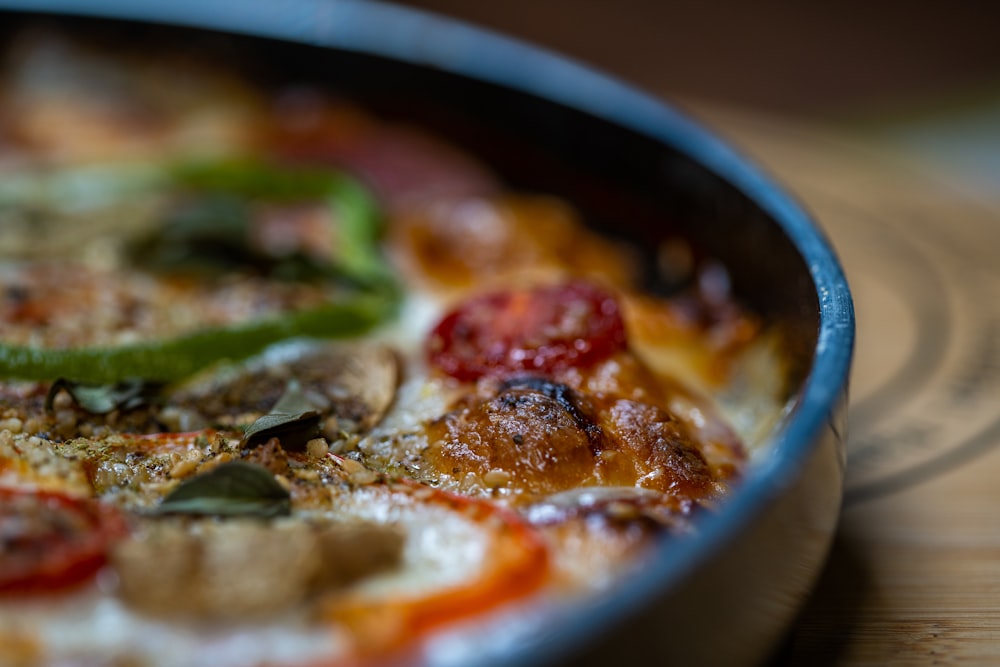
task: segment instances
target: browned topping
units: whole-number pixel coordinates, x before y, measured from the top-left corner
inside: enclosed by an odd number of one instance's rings
[[[582,412],[568,410],[565,401],[532,387],[512,387],[500,391],[496,396],[486,399],[472,398],[428,427],[428,438],[431,443],[424,457],[439,472],[461,479],[461,475],[468,473],[481,477],[499,469],[510,474],[510,488],[533,497],[583,485],[601,483],[606,468],[597,456],[604,443],[603,435]]]
[[[623,312],[630,335],[630,341],[654,363],[663,355],[670,361],[662,370],[675,374],[680,371],[691,377],[704,378],[714,384],[721,384],[730,378],[734,363],[749,344],[758,339],[761,331],[760,321],[729,298],[709,297],[698,292],[692,292],[667,300],[633,293],[623,296]],[[678,369],[675,364],[684,364]]]
[[[744,456],[735,438],[703,443],[703,434],[709,432],[689,415],[672,413],[668,405],[677,389],[659,380],[631,355],[624,352],[588,370],[571,369],[558,374],[563,383],[532,376],[500,382],[480,382],[479,392],[460,400],[453,410],[426,426],[427,445],[423,458],[447,486],[475,493],[501,490],[519,504],[578,487],[637,487],[667,494],[661,502],[714,498]],[[678,394],[678,405],[704,406],[687,394]],[[719,420],[706,408],[697,414],[700,421]],[[710,466],[701,449],[710,444],[715,463]],[[730,431],[719,426],[716,435],[729,436]]]
[[[711,473],[696,443],[679,420],[661,408],[643,403],[622,399],[614,402],[605,414],[609,427],[617,436],[618,451],[634,463],[635,485],[676,495],[698,497],[710,491]]]
[[[506,283],[570,275],[595,278],[622,287],[630,285],[635,281],[634,263],[627,252],[583,228],[571,208],[558,200],[541,197],[507,197],[491,199],[469,198],[441,202],[400,217],[391,229],[390,246],[407,272],[437,288],[480,288],[486,284]]]
[[[598,590],[608,585],[621,572],[622,564],[629,562],[655,543],[655,539],[664,535],[664,526],[648,520],[611,520],[605,514],[595,511],[583,516],[566,517],[557,522],[540,526],[540,530],[550,543],[559,547],[554,550],[555,585],[572,590],[588,589]]]
[[[679,496],[700,497],[712,492],[713,475],[684,424],[661,408],[623,398],[599,405],[579,398],[570,388],[545,381],[502,387],[494,397],[470,399],[426,428],[430,445],[423,457],[440,473],[455,480],[460,489],[479,484],[490,488],[507,487],[526,500],[582,486],[638,486]]]

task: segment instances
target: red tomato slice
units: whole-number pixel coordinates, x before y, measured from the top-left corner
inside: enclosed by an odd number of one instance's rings
[[[118,512],[103,504],[87,499],[74,498],[55,492],[0,488],[0,594],[37,593],[64,589],[85,582],[105,564],[110,543],[125,532],[124,520]]]
[[[587,367],[610,356],[625,347],[626,341],[624,326],[618,302],[612,293],[585,281],[485,294],[472,298],[444,317],[431,333],[428,342],[428,361],[446,374],[463,381],[473,381],[484,376],[502,376],[528,372],[547,373],[573,367]]]

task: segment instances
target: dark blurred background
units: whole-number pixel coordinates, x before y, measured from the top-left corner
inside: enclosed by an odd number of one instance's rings
[[[1000,2],[927,0],[905,2],[768,0],[757,2],[734,0],[516,0],[489,3],[464,0],[404,0],[408,4],[464,19],[543,45],[595,65],[658,94],[680,99],[691,98],[825,119],[852,119],[936,110],[942,106],[962,105],[1000,96]]]

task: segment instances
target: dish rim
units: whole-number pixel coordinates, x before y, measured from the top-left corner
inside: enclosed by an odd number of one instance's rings
[[[371,0],[173,0],[168,3],[149,3],[121,0],[0,0],[0,10],[126,20],[220,31],[351,51],[436,69],[484,81],[582,111],[669,146],[719,176],[759,206],[783,231],[807,265],[819,307],[819,325],[811,368],[792,413],[770,439],[775,454],[764,459],[717,511],[702,518],[697,535],[672,542],[649,559],[642,571],[626,575],[613,594],[547,618],[543,640],[506,647],[501,654],[486,654],[477,664],[542,664],[564,656],[611,621],[624,617],[677,585],[680,580],[744,532],[765,509],[794,483],[824,431],[829,428],[843,438],[830,418],[845,397],[855,335],[853,302],[844,272],[828,239],[802,206],[759,167],[710,131],[656,97],[590,67],[526,42],[418,9]]]

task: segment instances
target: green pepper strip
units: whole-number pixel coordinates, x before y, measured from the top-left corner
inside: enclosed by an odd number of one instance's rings
[[[360,334],[388,318],[394,310],[394,304],[381,295],[359,295],[348,300],[242,324],[206,329],[164,340],[110,347],[94,347],[63,349],[48,349],[26,346],[0,345],[0,376],[33,380],[44,380],[60,377],[82,379],[94,383],[116,382],[131,377],[167,381],[181,379],[222,358],[239,359],[256,354],[272,343],[296,336],[334,337]]]
[[[392,275],[377,252],[377,241],[379,230],[377,205],[367,189],[355,179],[340,172],[314,168],[281,169],[252,161],[235,159],[206,163],[189,163],[176,166],[172,171],[172,180],[180,185],[203,191],[219,191],[272,200],[293,200],[306,198],[325,199],[336,213],[341,231],[337,253],[337,264],[347,276],[368,284],[373,283],[384,289],[393,284]]]
[[[51,349],[0,343],[0,377],[14,377],[29,380],[45,380],[61,377],[94,383],[109,383],[131,378],[171,381],[186,377],[223,357],[234,360],[246,358],[283,339],[300,336],[335,337],[357,336],[396,314],[399,290],[376,250],[376,206],[363,186],[345,175],[317,170],[286,172],[253,163],[225,162],[177,167],[173,173],[172,182],[204,190],[221,190],[276,199],[326,196],[337,209],[343,229],[343,257],[347,272],[370,288],[337,302],[240,324],[204,329],[172,338],[110,347]]]

